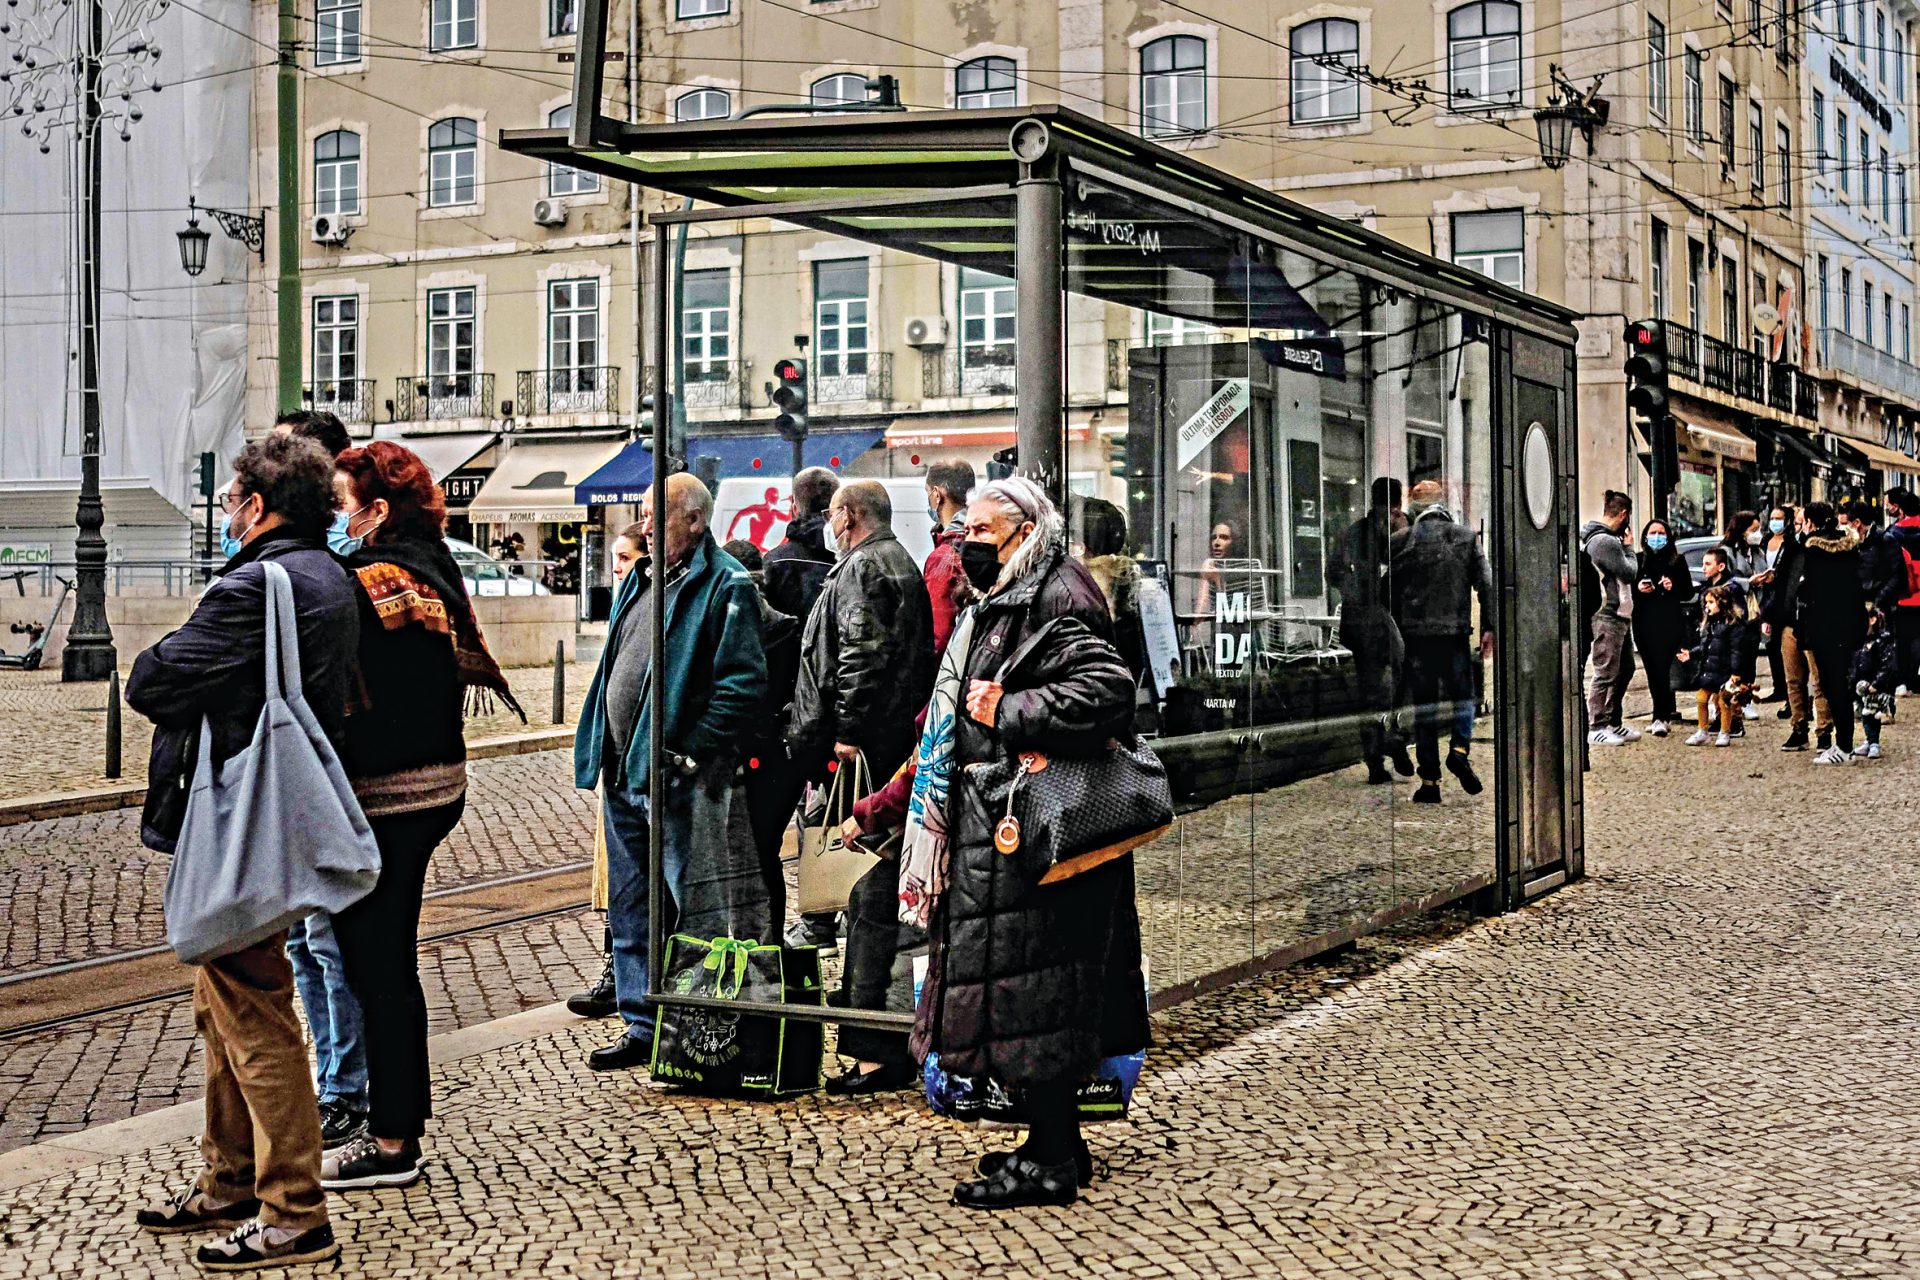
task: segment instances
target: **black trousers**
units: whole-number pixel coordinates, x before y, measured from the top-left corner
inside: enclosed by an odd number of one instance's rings
[[[1920,607],[1895,607],[1892,620],[1899,663],[1900,682],[1912,690],[1920,690]]]
[[[458,823],[465,805],[465,799],[424,811],[369,819],[383,860],[379,879],[372,893],[332,918],[350,986],[362,1009],[369,1082],[369,1133],[377,1138],[402,1139],[422,1137],[431,1109],[426,1003],[419,979],[417,938],[425,878],[432,853]]]
[[[766,884],[775,942],[784,926],[786,917],[786,892],[785,875],[780,856],[782,843],[800,799],[804,783],[799,771],[787,757],[783,748],[776,748],[758,756],[761,768],[746,770],[745,788],[751,828],[762,876]]]
[[[898,862],[882,859],[855,884],[848,903],[842,986],[835,1003],[847,1008],[912,1012],[912,972],[894,973],[903,951],[926,942],[925,932],[902,924],[898,917]],[[851,1027],[840,1029],[839,1052],[857,1060],[893,1066],[912,1065],[907,1033]]]
[[[1847,676],[1855,648],[1845,643],[1835,643],[1823,640],[1806,646],[1813,670],[1812,678],[1827,701],[1837,747],[1850,752],[1854,746],[1854,695]]]
[[[1679,719],[1676,697],[1671,680],[1676,652],[1681,648],[1678,635],[1656,627],[1634,628],[1634,637],[1652,701],[1652,719],[1671,723]]]
[[[1024,1097],[1029,1116],[1029,1132],[1024,1146],[1027,1158],[1039,1164],[1057,1167],[1073,1159],[1084,1146],[1077,1106],[1077,1087],[1072,1081],[1025,1086]]]

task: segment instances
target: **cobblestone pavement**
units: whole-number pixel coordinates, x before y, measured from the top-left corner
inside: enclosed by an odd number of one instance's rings
[[[979,1218],[944,1204],[950,1182],[1003,1137],[931,1120],[909,1094],[847,1105],[817,1096],[777,1106],[716,1102],[654,1089],[636,1074],[591,1075],[580,1057],[605,1031],[585,1026],[450,1063],[439,1075],[429,1180],[416,1188],[335,1199],[345,1275],[964,1276],[991,1275],[1458,1277],[1872,1277],[1920,1275],[1920,1065],[1911,1048],[1920,1006],[1912,912],[1920,877],[1906,846],[1920,766],[1896,729],[1882,764],[1830,770],[1775,752],[1766,725],[1730,751],[1651,741],[1601,754],[1589,791],[1589,879],[1522,911],[1454,933],[1369,940],[1343,971],[1299,969],[1202,998],[1167,1013],[1131,1122],[1091,1133],[1108,1173],[1076,1208]],[[178,1182],[195,1157],[184,1141],[0,1194],[0,1275],[189,1275],[190,1240],[143,1238],[127,1226],[130,1203]]]
[[[0,671],[0,800],[113,785],[105,776],[106,684],[62,684],[56,667],[35,672]],[[506,677],[529,717],[527,726],[505,709],[467,720],[469,741],[551,726],[552,672],[551,666],[509,669]],[[127,710],[123,712],[123,784],[139,784],[145,780],[152,725],[145,718]],[[567,723],[574,721],[593,671],[593,664],[572,663],[566,669]]]

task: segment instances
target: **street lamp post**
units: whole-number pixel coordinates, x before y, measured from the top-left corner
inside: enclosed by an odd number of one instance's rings
[[[115,672],[116,654],[105,606],[105,572],[108,556],[100,482],[102,427],[99,376],[101,138],[103,125],[114,124],[124,142],[143,115],[134,95],[161,90],[150,71],[162,54],[149,29],[168,8],[171,0],[127,0],[109,14],[102,0],[87,0],[85,6],[51,0],[31,0],[27,7],[10,3],[0,31],[0,112],[49,153],[54,135],[71,131],[78,152],[77,263],[78,362],[80,378],[81,480],[75,515],[75,612],[62,649],[62,680],[105,681]]]
[[[199,209],[196,198],[189,197],[189,221],[187,227],[177,232],[183,270],[190,277],[198,277],[205,269],[210,233],[200,226],[197,216]],[[209,206],[206,210],[230,238],[240,241],[255,252],[259,261],[264,262],[265,217],[242,214]]]
[[[1534,112],[1543,164],[1551,171],[1563,168],[1571,157],[1573,132],[1578,129],[1586,141],[1588,156],[1593,155],[1594,133],[1606,124],[1610,115],[1610,103],[1597,95],[1603,77],[1597,77],[1589,88],[1583,91],[1572,84],[1557,65],[1550,65],[1549,70],[1554,91],[1545,106]]]

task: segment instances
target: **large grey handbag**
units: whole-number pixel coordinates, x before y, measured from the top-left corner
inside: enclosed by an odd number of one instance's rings
[[[284,566],[263,561],[266,584],[265,705],[249,746],[214,768],[209,724],[202,722],[196,766],[163,902],[168,942],[183,963],[198,964],[252,946],[316,911],[339,912],[365,896],[379,879],[380,859],[375,838],[332,746],[302,694],[298,635],[291,583]]]

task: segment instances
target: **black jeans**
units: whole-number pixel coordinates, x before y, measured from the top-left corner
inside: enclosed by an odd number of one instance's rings
[[[785,925],[786,894],[784,869],[780,856],[783,839],[790,826],[805,783],[798,770],[786,756],[784,748],[776,747],[758,756],[760,767],[747,769],[745,788],[753,837],[769,899],[774,942]]]
[[[901,951],[926,943],[925,932],[899,922],[898,862],[882,859],[855,883],[848,903],[842,986],[835,1003],[847,1008],[912,1012],[912,982],[910,970],[896,978],[894,971]],[[888,1066],[911,1066],[907,1033],[844,1026],[838,1040],[842,1055]]]
[[[1414,708],[1414,738],[1419,777],[1426,782],[1440,779],[1439,735],[1443,724],[1450,727],[1450,750],[1465,755],[1469,752],[1475,715],[1474,659],[1468,635],[1441,636],[1410,636],[1405,639],[1407,695]]]
[[[1645,674],[1652,703],[1651,720],[1673,723],[1679,719],[1676,696],[1671,682],[1675,656],[1681,646],[1678,635],[1668,633],[1663,628],[1635,628],[1634,638]]]
[[[1843,642],[1836,644],[1825,640],[1807,646],[1812,668],[1811,677],[1825,697],[1831,718],[1835,744],[1850,753],[1854,746],[1854,694],[1847,678],[1854,649]]]
[[[369,819],[383,862],[374,891],[332,919],[350,985],[362,1009],[369,1084],[369,1134],[387,1139],[420,1138],[431,1113],[430,1081],[427,1051],[427,1011],[418,971],[417,938],[425,878],[432,853],[458,823],[464,809],[465,799],[431,809]]]

